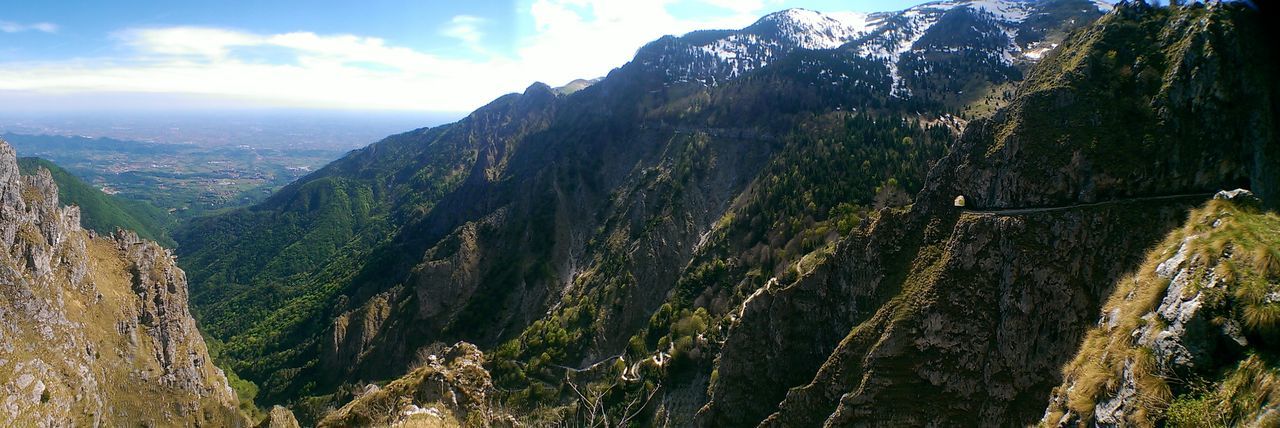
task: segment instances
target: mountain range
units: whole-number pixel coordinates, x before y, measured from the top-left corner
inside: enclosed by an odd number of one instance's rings
[[[1277,157],[1275,59],[1265,48],[1262,18],[1246,4],[1213,2],[1157,7],[1141,2],[964,0],[927,3],[898,12],[825,14],[796,8],[771,14],[741,30],[710,30],[656,39],[607,76],[558,88],[539,83],[495,100],[455,123],[398,134],[351,153],[279,190],[259,204],[192,220],[171,233],[190,287],[191,312],[241,400],[273,408],[264,425],[372,426],[421,423],[430,426],[777,426],[1267,425],[1280,419],[1275,352],[1280,272]]]
[[[549,350],[522,346],[547,321],[570,336],[545,362],[571,366],[616,353],[667,302],[688,308],[696,296],[672,296],[682,278],[700,269],[694,258],[750,255],[751,262],[731,266],[737,276],[759,270],[742,289],[717,295],[717,317],[769,279],[841,234],[828,232],[842,219],[846,230],[883,204],[906,202],[955,137],[964,120],[939,101],[949,89],[913,78],[926,63],[970,87],[990,89],[1017,77],[1030,60],[1014,52],[1063,37],[1064,31],[1102,15],[1097,5],[1088,2],[1000,3],[932,3],[896,13],[830,17],[803,10],[779,11],[740,31],[701,32],[660,39],[640,49],[635,59],[589,87],[563,97],[542,83],[499,99],[454,124],[402,134],[357,151],[283,189],[263,204],[197,222],[178,234],[179,258],[192,276],[193,304],[207,332],[226,343],[235,371],[260,383],[267,398],[329,394],[336,385],[397,374],[390,360],[409,361],[418,347],[466,339],[488,349],[507,343],[511,360],[526,360]],[[809,183],[814,186],[790,207],[770,201]],[[573,327],[564,321],[573,313],[592,314],[592,322]],[[542,366],[512,376],[557,376]],[[818,150],[847,151],[847,156],[818,156]]]

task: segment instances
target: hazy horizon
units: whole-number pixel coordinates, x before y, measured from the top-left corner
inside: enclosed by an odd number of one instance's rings
[[[459,120],[465,113],[398,112],[271,108],[253,108],[235,110],[118,111],[40,111],[20,112],[0,110],[0,134],[78,136],[155,143],[217,145],[253,145],[279,147],[301,146],[348,150],[363,147],[388,136],[420,128],[437,126]]]
[[[796,7],[829,12],[844,11],[865,12],[897,10],[925,2],[920,0],[674,0],[635,2],[608,0],[517,0],[458,3],[431,1],[392,0],[363,2],[239,2],[204,4],[134,1],[66,7],[51,3],[21,2],[0,11],[0,98],[0,113],[14,110],[52,112],[147,112],[282,109],[326,111],[429,112],[455,116],[472,110],[505,93],[518,92],[536,81],[557,87],[578,78],[597,78],[630,60],[637,48],[666,34],[682,34],[691,30],[744,27],[769,12]]]

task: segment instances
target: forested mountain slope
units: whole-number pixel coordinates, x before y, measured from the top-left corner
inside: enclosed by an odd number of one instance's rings
[[[872,422],[894,424],[1026,425],[1041,419],[1047,397],[1116,283],[1141,263],[1148,249],[1184,220],[1188,210],[1220,188],[1273,189],[1276,149],[1274,59],[1259,55],[1262,30],[1256,12],[1236,3],[1170,9],[1127,3],[1095,24],[1073,35],[1032,72],[1010,105],[990,120],[971,123],[959,143],[934,169],[910,209],[885,212],[866,229],[841,242],[831,258],[798,281],[764,289],[744,305],[740,319],[731,325],[718,360],[709,404],[698,413],[706,425],[764,424],[786,426],[823,423],[838,426]],[[952,206],[957,195],[966,196],[968,208]]]
[[[204,219],[178,234],[180,261],[191,270],[194,308],[211,335],[225,342],[228,364],[263,388],[262,402],[295,404],[306,420],[352,396],[346,385],[403,375],[421,350],[463,340],[478,344],[507,406],[549,421],[581,416],[570,383],[586,387],[611,379],[630,379],[602,400],[615,404],[650,396],[645,416],[669,425],[848,424],[872,419],[914,424],[953,421],[1007,425],[1033,423],[1112,285],[1197,204],[1221,188],[1249,187],[1269,203],[1276,198],[1273,62],[1257,43],[1259,31],[1251,10],[1234,4],[1164,9],[1129,3],[1092,25],[1099,7],[1084,1],[974,2],[937,2],[894,13],[830,16],[796,10],[770,15],[744,30],[699,32],[654,41],[604,79],[578,91],[558,91],[541,84],[494,101],[458,123],[401,134],[352,153],[250,208]],[[972,112],[1005,103],[1010,105],[988,120]],[[1019,84],[1011,98],[992,93]],[[962,194],[970,206],[952,206]]]

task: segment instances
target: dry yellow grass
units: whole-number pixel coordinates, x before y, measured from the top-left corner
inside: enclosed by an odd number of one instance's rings
[[[1076,357],[1063,368],[1064,384],[1057,390],[1066,396],[1065,408],[1051,408],[1045,422],[1056,422],[1068,410],[1079,416],[1082,422],[1091,420],[1097,401],[1120,388],[1127,367],[1133,377],[1138,399],[1136,409],[1127,409],[1128,423],[1133,426],[1155,426],[1166,419],[1166,410],[1176,401],[1187,397],[1175,397],[1169,383],[1160,372],[1151,350],[1137,343],[1138,331],[1162,320],[1152,315],[1168,292],[1169,280],[1156,274],[1156,267],[1183,250],[1188,260],[1178,269],[1194,269],[1194,277],[1201,277],[1211,272],[1234,299],[1228,301],[1206,301],[1210,304],[1232,305],[1250,334],[1273,335],[1280,324],[1280,303],[1267,298],[1280,289],[1280,215],[1215,199],[1191,213],[1185,226],[1171,234],[1151,251],[1138,269],[1118,282],[1102,310],[1110,320],[1087,332]],[[1255,357],[1250,357],[1212,393],[1218,410],[1238,415],[1259,411],[1264,403],[1276,403],[1280,395],[1274,371]],[[1184,293],[1198,293],[1204,284],[1197,283]]]

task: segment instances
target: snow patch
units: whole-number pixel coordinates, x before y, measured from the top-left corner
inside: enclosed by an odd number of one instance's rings
[[[867,30],[867,14],[849,12],[837,14],[827,14],[805,9],[792,8],[766,16],[760,21],[771,22],[780,30],[783,41],[807,49],[831,49],[841,46]]]
[[[1041,60],[1049,52],[1057,47],[1058,43],[1051,43],[1033,42],[1023,51],[1022,56],[1028,60],[1037,61]]]
[[[988,13],[994,16],[998,19],[1009,22],[1020,22],[1024,20],[1029,16],[1030,10],[1029,3],[994,0],[977,0],[970,3],[968,7],[972,9]]]
[[[1011,23],[1019,23],[1026,19],[1030,14],[1033,8],[1033,2],[1003,0],[948,0],[922,4],[908,10],[932,9],[945,11],[959,7],[966,7],[972,10],[988,14],[999,20]]]
[[[917,9],[911,9],[899,15],[900,20],[884,20],[897,24],[875,35],[873,39],[864,41],[858,48],[858,55],[868,58],[878,59],[884,62],[889,71],[892,82],[892,93],[897,94],[906,90],[900,83],[901,79],[898,68],[898,64],[903,54],[910,52],[915,44],[940,17],[941,13],[925,13]]]
[[[652,65],[663,67],[670,82],[696,82],[713,86],[767,65],[797,49],[809,50],[847,48],[854,55],[884,64],[892,84],[890,94],[901,97],[909,95],[899,65],[904,55],[917,54],[916,44],[945,13],[958,8],[988,17],[1003,34],[989,34],[984,37],[1006,38],[1003,46],[978,53],[992,60],[1009,65],[1024,61],[1038,61],[1056,45],[1033,43],[1025,46],[1016,43],[1018,25],[1038,10],[1035,2],[1016,0],[944,0],[923,4],[896,12],[861,13],[853,12],[824,13],[805,9],[788,9],[765,16],[750,27],[693,45],[684,45],[670,51],[666,60],[655,61]],[[933,46],[932,51],[959,52],[969,49],[951,46]],[[1111,9],[1111,4],[1106,0],[1091,0],[1101,9]],[[932,71],[923,69],[915,73],[927,73]]]
[[[834,12],[825,14],[847,27],[853,29],[857,33],[865,33],[871,28],[874,23],[870,18],[870,14],[855,12]]]

